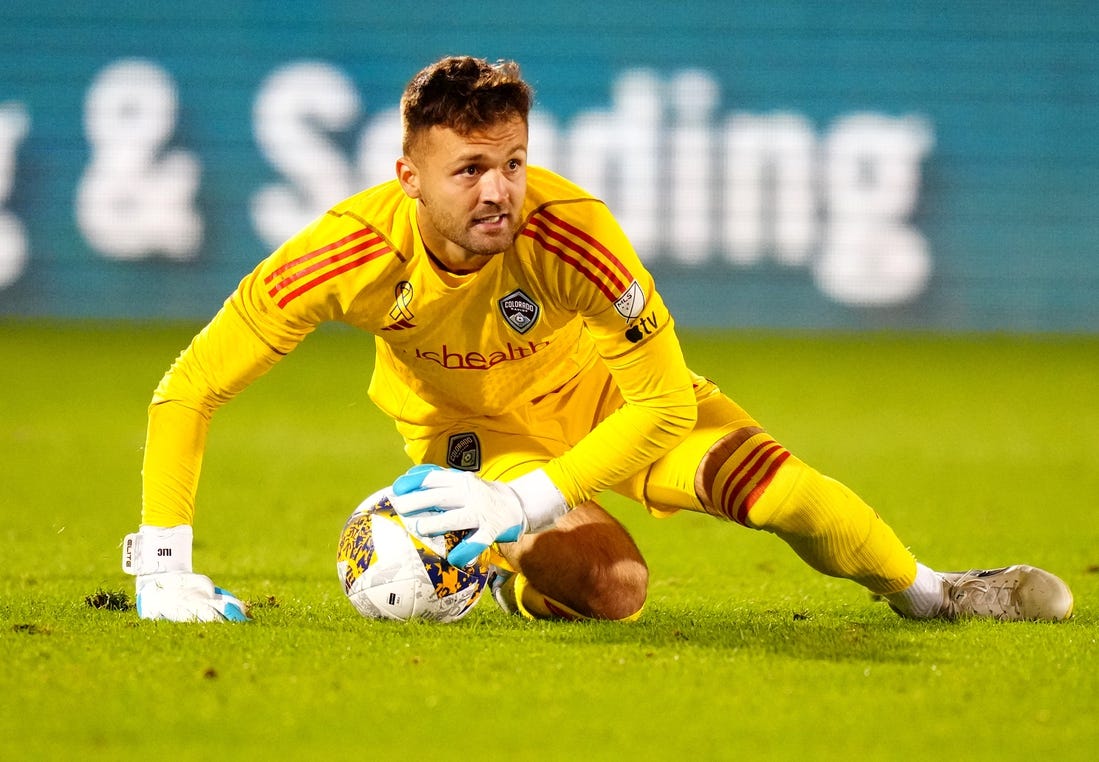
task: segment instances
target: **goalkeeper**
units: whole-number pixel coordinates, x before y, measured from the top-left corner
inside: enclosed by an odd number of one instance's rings
[[[775,534],[820,573],[852,580],[888,600],[901,615],[916,618],[1066,619],[1072,612],[1072,594],[1058,577],[1027,565],[944,574],[918,563],[886,523],[851,490],[799,460],[712,382],[689,371],[676,337],[673,319],[649,275],[605,204],[556,174],[527,164],[528,116],[533,96],[515,64],[452,56],[430,65],[414,77],[402,95],[403,156],[396,161],[396,178],[340,202],[298,233],[252,271],[162,378],[150,406],[144,463],[141,529],[125,539],[124,567],[136,576],[139,616],[177,620],[246,620],[241,602],[192,569],[194,500],[209,422],[215,410],[276,364],[322,322],[340,321],[375,336],[376,363],[368,394],[394,420],[414,468],[394,483],[395,507],[425,533],[473,529],[450,556],[459,565],[489,552],[500,571],[493,584],[496,600],[507,610],[533,617],[631,619],[644,607],[648,580],[646,563],[625,528],[594,501],[599,493],[611,489],[636,500],[657,516],[688,509]]]

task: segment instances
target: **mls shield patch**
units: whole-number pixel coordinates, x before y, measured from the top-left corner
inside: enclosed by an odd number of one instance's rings
[[[540,307],[526,294],[520,289],[516,289],[499,300],[498,305],[502,315],[507,323],[520,334],[525,334],[534,326],[540,314]]]
[[[636,280],[634,280],[626,291],[614,302],[614,306],[617,312],[628,322],[633,320],[639,317],[645,309],[646,303],[644,294]]]
[[[446,460],[448,466],[459,470],[470,471],[479,471],[481,463],[481,454],[479,440],[476,434],[472,432],[465,432],[449,436]]]

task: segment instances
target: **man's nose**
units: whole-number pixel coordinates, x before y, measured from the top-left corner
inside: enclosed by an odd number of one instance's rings
[[[506,181],[502,173],[496,170],[489,170],[482,175],[480,186],[481,201],[485,203],[492,203],[501,205],[506,201],[508,193]]]

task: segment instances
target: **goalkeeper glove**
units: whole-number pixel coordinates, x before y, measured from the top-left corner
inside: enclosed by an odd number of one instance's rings
[[[192,527],[185,525],[167,528],[142,525],[138,533],[128,534],[124,539],[122,565],[125,572],[136,576],[136,606],[139,618],[178,621],[249,621],[243,603],[229,592],[215,586],[209,578],[192,572]]]
[[[428,465],[414,466],[393,484],[395,510],[404,517],[413,517],[412,530],[428,537],[464,530],[471,530],[447,555],[448,562],[456,566],[466,566],[474,562],[487,547],[495,542],[514,542],[527,531],[538,531],[554,524],[568,509],[565,499],[543,470],[538,469],[509,482],[483,480],[472,473]]]

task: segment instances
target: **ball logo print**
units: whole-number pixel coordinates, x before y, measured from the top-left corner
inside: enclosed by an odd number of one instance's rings
[[[371,514],[357,512],[349,518],[340,537],[337,552],[337,562],[343,581],[345,592],[349,591],[357,579],[369,569],[374,559],[374,550]]]
[[[353,513],[342,530],[337,547],[337,572],[349,601],[365,618],[398,620],[421,619],[452,623],[465,616],[480,599],[489,575],[488,563],[479,562],[467,568],[460,568],[447,563],[446,554],[462,540],[460,533],[451,533],[438,537],[420,537],[410,530],[395,511],[387,495],[382,491],[366,499]]]
[[[472,584],[477,585],[476,574],[450,564],[433,547],[429,547],[422,539],[410,533],[413,544],[433,587],[436,597],[441,600],[460,593]],[[451,550],[461,540],[452,532],[448,539],[444,539],[447,551]]]

